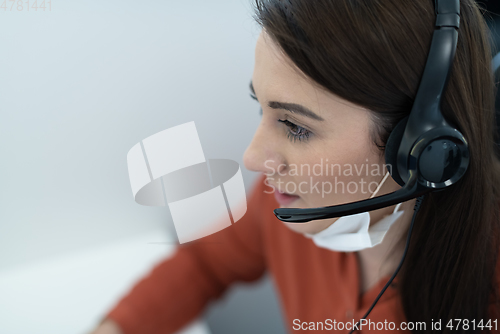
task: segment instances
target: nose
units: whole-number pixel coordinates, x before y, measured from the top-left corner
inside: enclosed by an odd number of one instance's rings
[[[263,120],[257,129],[251,142],[244,153],[243,160],[245,166],[248,170],[265,173],[265,174],[270,175],[283,171],[286,167],[285,160],[279,149],[279,140],[275,136],[270,128],[268,130]]]

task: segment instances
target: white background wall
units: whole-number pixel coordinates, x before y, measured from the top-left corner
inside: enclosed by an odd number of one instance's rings
[[[173,225],[168,208],[140,206],[134,202],[128,176],[126,157],[128,150],[142,139],[170,127],[194,120],[206,158],[227,158],[240,163],[247,191],[258,175],[243,168],[242,156],[260,120],[258,103],[250,99],[248,86],[253,70],[255,40],[261,30],[252,18],[251,0],[194,0],[188,1],[132,0],[51,0],[51,10],[26,10],[7,0],[7,10],[0,9],[0,283],[4,297],[0,303],[0,322],[4,331],[17,334],[57,332],[76,333],[97,323],[102,311],[109,307],[128,281],[164,252],[164,242],[172,239]],[[266,278],[253,286],[236,286],[203,314],[215,334],[269,332],[278,334],[284,331],[278,304],[270,279]],[[109,273],[105,272],[107,258],[120,254],[124,244],[136,255],[133,262],[126,253],[128,266],[119,266],[123,259],[109,261]],[[87,271],[67,282],[75,269]],[[61,327],[60,317],[67,319],[66,327]],[[141,240],[142,245],[130,245],[135,240]],[[151,237],[150,244],[143,241],[145,236]]]
[[[129,149],[140,140],[167,128],[190,121],[195,121],[206,158],[230,158],[241,164],[247,190],[257,175],[243,168],[242,156],[260,120],[258,104],[250,99],[248,85],[253,71],[254,45],[260,29],[252,18],[251,0],[172,1],[147,0],[67,1],[52,0],[51,11],[18,10],[17,4],[10,10],[12,2],[7,1],[7,10],[0,9],[0,272],[22,265],[97,246],[153,230],[171,231],[173,225],[167,208],[140,206],[134,202],[128,178],[126,155]]]

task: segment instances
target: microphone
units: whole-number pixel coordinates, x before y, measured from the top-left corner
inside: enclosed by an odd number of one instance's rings
[[[409,170],[410,177],[405,185],[400,189],[394,192],[384,195],[372,198],[346,204],[315,208],[278,208],[273,211],[276,217],[282,221],[292,223],[302,223],[314,220],[333,218],[361,213],[366,211],[370,211],[394,205],[420,196],[433,190],[433,189],[422,186],[418,181],[418,174],[416,170]]]

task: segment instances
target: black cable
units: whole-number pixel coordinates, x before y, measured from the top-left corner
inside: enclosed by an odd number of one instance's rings
[[[409,246],[411,235],[412,230],[417,212],[419,211],[420,207],[425,195],[421,195],[423,196],[418,197],[415,204],[414,208],[414,212],[408,233],[407,238],[406,244],[402,258],[396,270],[392,276],[381,291],[365,315],[358,321],[349,334],[352,334],[356,329],[357,331],[361,320],[365,319],[370,313],[376,304],[393,280],[399,271],[402,265],[406,255]]]

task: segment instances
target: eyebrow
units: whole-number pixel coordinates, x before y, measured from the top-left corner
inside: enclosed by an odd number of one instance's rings
[[[268,106],[273,109],[281,109],[289,111],[315,120],[320,121],[325,121],[322,117],[313,112],[307,108],[299,104],[273,101],[269,101]],[[256,94],[253,86],[253,82],[251,81],[249,86],[252,93],[256,98]]]

